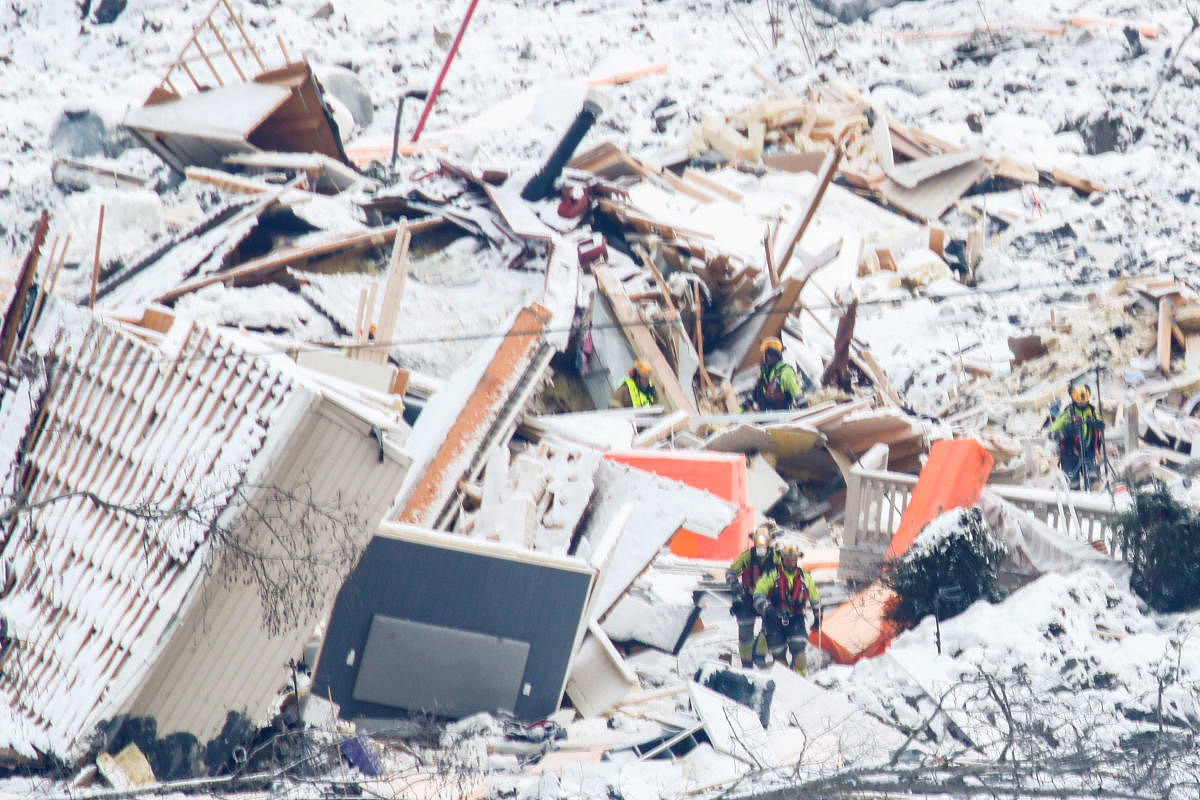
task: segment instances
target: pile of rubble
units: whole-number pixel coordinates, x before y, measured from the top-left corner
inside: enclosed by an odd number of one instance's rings
[[[1188,469],[1200,397],[1200,303],[1191,287],[1167,278],[1124,279],[1085,312],[1013,341],[1009,370],[960,361],[966,379],[935,416],[913,414],[854,328],[859,301],[967,292],[986,245],[990,195],[1054,183],[1088,194],[1103,187],[1059,169],[961,149],[887,117],[850,86],[826,83],[801,99],[776,86],[741,113],[704,119],[687,150],[650,162],[605,143],[575,152],[604,103],[595,95],[533,177],[477,169],[428,153],[421,173],[353,163],[324,88],[303,60],[269,68],[252,47],[200,44],[207,31],[246,36],[218,4],[191,40],[219,86],[197,80],[198,57],[183,56],[125,125],[209,203],[134,260],[102,263],[98,239],[86,297],[55,293],[70,247],[44,216],[7,298],[0,348],[3,461],[10,495],[3,560],[0,745],[11,762],[82,765],[78,787],[100,775],[114,786],[208,775],[271,777],[308,742],[322,742],[358,767],[362,790],[469,797],[599,760],[670,763],[665,791],[714,791],[779,768],[820,770],[891,754],[911,743],[852,704],[777,665],[768,673],[737,670],[722,572],[758,525],[769,519],[801,543],[829,613],[825,658],[851,662],[887,644],[871,582],[889,546],[920,531],[909,505],[935,513],[918,478],[936,441],[977,438],[977,484],[947,505],[979,502],[1021,546],[1012,569],[1019,579],[1112,552],[1116,494],[1065,491],[1042,444],[1046,410],[1073,380],[1090,380],[1106,421],[1113,475],[1176,479]],[[415,291],[449,269],[516,275],[508,293],[459,334],[410,327]],[[794,410],[742,412],[759,370],[759,343],[777,337],[812,389]],[[609,410],[608,397],[637,360],[650,364],[660,406]],[[118,193],[143,182],[79,160],[59,163],[56,180]],[[451,375],[423,372],[423,349],[453,346],[463,353]],[[958,239],[938,222],[951,207],[980,221]],[[423,714],[462,720],[432,738]]]

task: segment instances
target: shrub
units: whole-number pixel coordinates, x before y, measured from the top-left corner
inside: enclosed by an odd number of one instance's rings
[[[1175,612],[1189,610],[1200,606],[1200,513],[1175,499],[1163,483],[1156,482],[1152,487],[1135,492],[1132,508],[1118,517],[1117,538],[1125,559],[1133,567],[1129,585],[1150,607],[1159,612]]]
[[[929,522],[918,535],[907,552],[897,559],[889,560],[884,567],[883,582],[898,595],[885,611],[887,619],[901,628],[912,627],[925,616],[936,612],[941,620],[957,615],[978,599],[985,598],[993,602],[999,599],[996,580],[999,567],[1007,554],[1007,546],[992,535],[979,509],[974,507],[949,511]]]

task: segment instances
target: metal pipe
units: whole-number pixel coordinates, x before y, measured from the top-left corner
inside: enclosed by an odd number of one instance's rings
[[[527,201],[533,201],[543,199],[551,194],[555,182],[578,145],[603,110],[599,103],[590,97],[585,100],[579,113],[543,166],[527,183],[521,193],[521,197]]]

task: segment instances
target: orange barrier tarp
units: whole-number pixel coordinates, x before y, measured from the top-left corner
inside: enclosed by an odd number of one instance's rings
[[[887,551],[887,558],[899,557],[906,551],[926,524],[947,510],[972,505],[977,502],[994,462],[990,455],[976,440],[941,440],[934,444]],[[883,617],[886,604],[896,596],[879,581],[875,581],[825,618],[820,635],[810,631],[809,641],[829,653],[837,663],[846,664],[882,653],[899,631]]]
[[[637,450],[605,453],[608,459],[707,491],[736,505],[739,510],[733,521],[714,539],[683,528],[671,539],[669,546],[672,553],[684,557],[730,561],[746,548],[754,522],[754,510],[748,505],[748,473],[745,458],[742,454],[731,454],[702,451],[664,451]]]

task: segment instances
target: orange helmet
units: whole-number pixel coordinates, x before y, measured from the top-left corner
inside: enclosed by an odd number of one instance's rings
[[[1071,388],[1070,393],[1072,400],[1080,406],[1085,405],[1090,401],[1090,390],[1085,384],[1077,384]]]
[[[630,370],[630,377],[639,376],[644,379],[649,379],[651,376],[651,368],[648,362],[641,359],[637,359]]]

